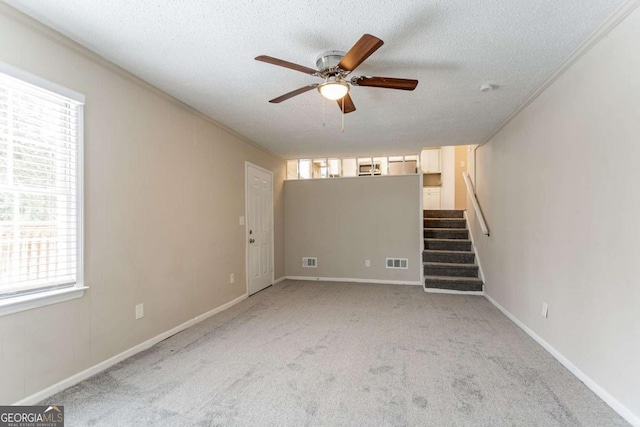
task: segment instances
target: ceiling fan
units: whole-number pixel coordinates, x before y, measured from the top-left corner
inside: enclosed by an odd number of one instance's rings
[[[357,110],[349,94],[350,86],[364,86],[405,90],[413,91],[418,84],[418,80],[383,77],[354,76],[347,82],[347,76],[357,68],[361,63],[382,46],[384,42],[380,39],[369,34],[364,34],[346,54],[341,51],[328,51],[319,55],[316,60],[317,70],[290,62],[264,55],[256,57],[256,60],[291,69],[324,79],[324,83],[313,83],[268,101],[272,103],[278,103],[316,88],[326,99],[337,100],[343,113],[349,113]]]

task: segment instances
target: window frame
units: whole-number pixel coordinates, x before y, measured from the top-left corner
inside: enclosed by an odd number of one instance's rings
[[[76,283],[72,286],[63,288],[35,290],[31,293],[25,294],[19,294],[0,299],[0,316],[11,314],[40,307],[80,298],[84,295],[84,291],[89,288],[84,284],[84,156],[84,109],[85,99],[84,95],[43,78],[0,61],[0,72],[21,81],[70,99],[77,103],[77,156],[76,160],[77,170],[76,186],[77,242],[76,257],[77,261],[76,272]]]

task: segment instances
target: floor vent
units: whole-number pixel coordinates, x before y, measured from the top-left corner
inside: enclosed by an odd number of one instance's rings
[[[408,259],[404,258],[386,258],[386,268],[395,269],[408,269]]]
[[[315,257],[302,257],[302,267],[307,268],[316,268],[317,266],[317,258]]]

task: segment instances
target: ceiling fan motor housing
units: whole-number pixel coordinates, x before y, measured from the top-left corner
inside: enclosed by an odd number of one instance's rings
[[[318,56],[316,60],[316,64],[317,68],[320,72],[328,72],[330,73],[334,71],[338,64],[346,54],[345,52],[335,50],[331,50],[323,53]]]

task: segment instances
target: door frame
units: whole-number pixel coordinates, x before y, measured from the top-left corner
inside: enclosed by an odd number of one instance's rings
[[[248,241],[249,237],[248,228],[248,214],[249,182],[248,178],[249,166],[269,174],[271,177],[271,197],[272,207],[271,211],[272,221],[271,226],[272,226],[270,247],[271,245],[271,285],[273,285],[275,274],[275,250],[274,246],[275,224],[274,186],[273,177],[273,171],[245,160],[244,176],[245,180],[244,214],[245,220],[245,273],[245,285],[246,295],[250,297],[249,288],[249,248]]]

